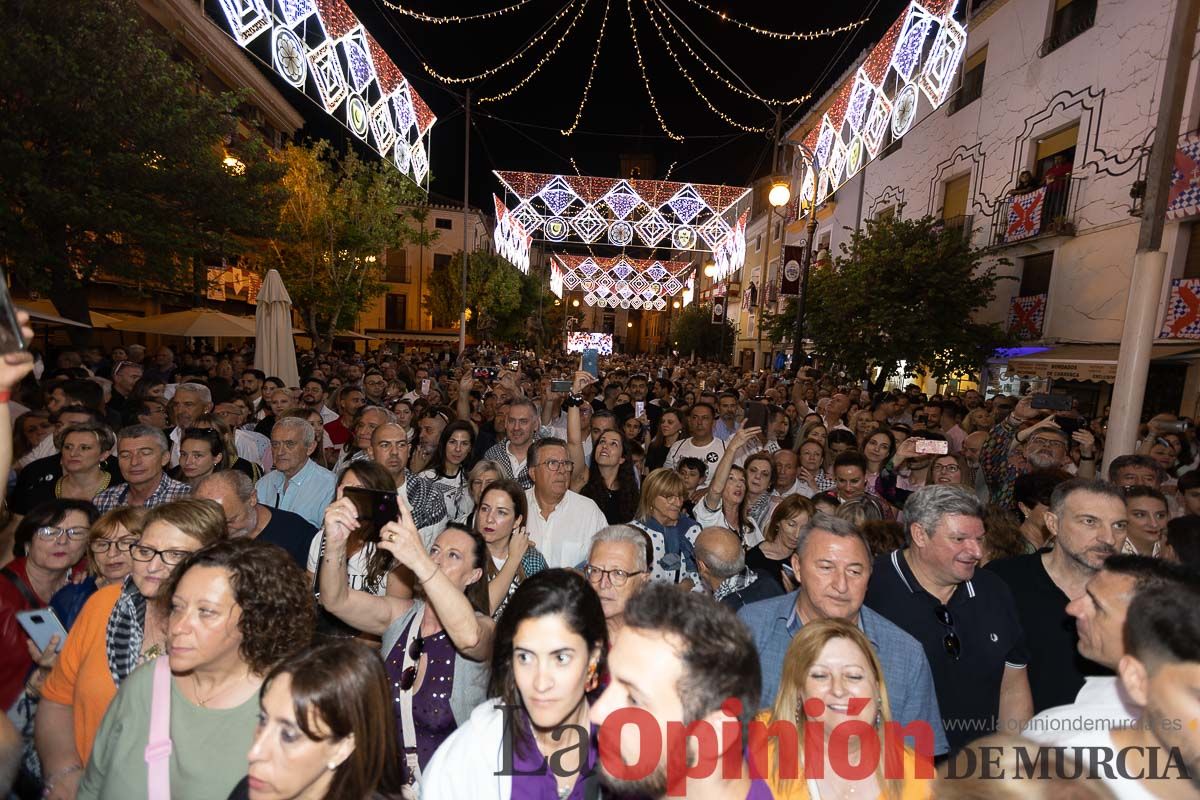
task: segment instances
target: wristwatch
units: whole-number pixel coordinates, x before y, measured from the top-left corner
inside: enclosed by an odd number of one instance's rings
[[[562,402],[562,406],[565,408],[569,408],[581,406],[584,401],[582,395],[567,395]]]

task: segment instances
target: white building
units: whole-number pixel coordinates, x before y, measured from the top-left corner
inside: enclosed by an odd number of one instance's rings
[[[1029,350],[1020,357],[988,365],[993,387],[1014,390],[1022,377],[1041,377],[1079,397],[1085,412],[1100,412],[1109,400],[1138,234],[1140,199],[1131,196],[1143,179],[1154,129],[1171,17],[1176,4],[1165,0],[977,0],[956,15],[968,32],[954,92],[936,109],[919,93],[914,123],[877,156],[829,196],[818,215],[817,245],[837,249],[863,221],[879,214],[932,215],[964,230],[976,246],[990,248],[988,257],[1013,262],[999,271],[1016,279],[1002,282],[985,318],[1023,327]],[[1194,412],[1200,377],[1200,340],[1163,340],[1155,345],[1145,409]],[[1010,195],[1022,170],[1058,179],[1044,185],[1041,225],[1009,232]],[[1193,237],[1196,221],[1168,221],[1162,248],[1169,253],[1170,278],[1200,277],[1200,236]],[[806,139],[836,98],[840,84],[787,135],[796,142]],[[1200,113],[1194,66],[1181,131],[1194,131]],[[789,225],[789,242],[803,238],[806,219]],[[1163,285],[1160,325],[1172,290],[1170,279]],[[796,168],[794,190],[803,177]],[[853,82],[857,65],[846,74]]]

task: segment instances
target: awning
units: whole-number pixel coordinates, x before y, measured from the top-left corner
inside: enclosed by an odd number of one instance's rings
[[[373,329],[369,329],[369,333],[375,338],[382,340],[405,343],[425,344],[440,343],[456,343],[460,340],[458,333],[421,332],[417,331],[391,332]]]
[[[1094,381],[1111,383],[1115,382],[1120,344],[1072,344],[1053,347],[1038,353],[1009,358],[1006,367],[1010,373],[1025,377],[1058,380]],[[1194,353],[1200,353],[1200,342],[1159,342],[1151,346],[1151,361],[1157,361]]]
[[[32,319],[48,323],[63,325],[72,325],[80,327],[88,327],[86,324],[66,319],[58,315],[56,309],[50,300],[22,300],[18,302],[20,308],[30,313]],[[121,318],[92,310],[90,314],[91,328],[109,328],[114,323],[120,322]]]

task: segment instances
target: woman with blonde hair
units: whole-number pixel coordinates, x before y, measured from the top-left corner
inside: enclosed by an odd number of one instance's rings
[[[56,593],[51,600],[51,606],[66,630],[70,630],[87,600],[99,589],[106,585],[123,582],[132,570],[131,548],[141,534],[147,508],[136,506],[122,506],[104,514],[90,526],[88,537],[88,577],[78,583],[70,582]]]
[[[917,754],[907,747],[895,753],[889,749],[901,747],[897,734],[884,735],[892,719],[881,665],[866,636],[854,623],[834,618],[808,621],[793,639],[786,654],[779,689],[773,706],[755,719],[777,729],[794,726],[795,734],[767,740],[765,772],[774,797],[780,800],[837,800],[872,797],[887,800],[916,800],[929,797],[934,770],[932,752]],[[863,757],[871,758],[878,753],[878,765],[868,776],[857,779],[844,775],[847,764],[858,765]],[[806,747],[804,737],[819,729],[825,740],[821,747]],[[831,736],[843,724],[853,724],[855,735],[838,737],[831,748]],[[819,751],[824,759],[821,765],[803,763],[807,751]],[[878,742],[863,748],[864,725],[875,732]]]
[[[646,534],[652,545],[653,561],[650,565],[651,580],[695,584],[698,580],[693,544],[700,532],[700,524],[682,511],[687,491],[683,478],[674,469],[660,468],[651,472],[642,485],[636,517],[630,524]]]

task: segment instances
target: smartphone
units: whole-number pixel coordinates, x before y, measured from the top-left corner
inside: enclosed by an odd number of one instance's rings
[[[645,401],[635,401],[634,405],[635,407],[635,418],[642,418],[645,414]]]
[[[14,308],[8,288],[7,279],[4,271],[0,268],[0,355],[26,350],[27,344],[21,332],[15,308]]]
[[[917,439],[915,442],[915,454],[924,455],[930,454],[935,455],[948,455],[948,442],[939,440]]]
[[[1059,415],[1055,415],[1055,422],[1061,430],[1065,432],[1070,437],[1074,433],[1087,425],[1087,420],[1081,418]]]
[[[766,403],[756,402],[751,402],[746,405],[745,422],[745,427],[749,428],[756,427],[766,430],[768,422],[768,411]]]
[[[429,394],[431,382],[430,379],[423,379],[421,382],[421,389],[420,391],[421,395],[427,395]]]
[[[593,348],[588,348],[583,351],[581,358],[581,370],[590,373],[594,378],[598,378],[598,361],[599,353],[597,349]]]
[[[508,368],[514,371],[518,371],[520,367],[519,361],[513,360],[508,363]]]
[[[354,503],[359,521],[369,526],[364,533],[364,540],[375,542],[379,541],[379,532],[386,523],[396,521],[399,517],[399,503],[397,493],[356,487],[345,487],[344,495]]]
[[[1070,411],[1073,407],[1073,399],[1070,395],[1060,394],[1035,394],[1032,398],[1031,406],[1035,409],[1045,409],[1059,411]]]
[[[44,651],[54,635],[59,637],[58,647],[61,648],[67,637],[67,632],[51,608],[45,608],[17,612],[16,617],[20,625],[39,650]]]
[[[551,391],[557,393],[569,393],[573,387],[573,382],[569,380],[551,380],[550,387]]]

